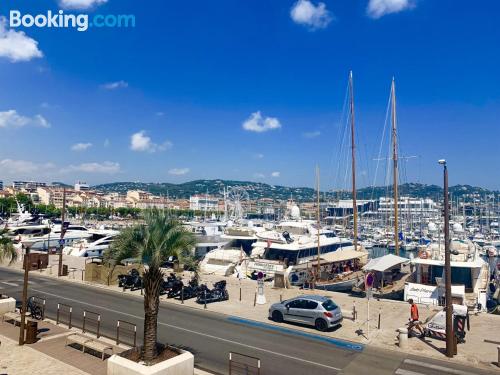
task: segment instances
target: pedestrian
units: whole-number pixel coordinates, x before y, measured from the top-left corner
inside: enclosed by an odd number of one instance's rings
[[[408,330],[410,334],[414,327],[420,332],[420,337],[424,337],[424,333],[422,328],[420,324],[418,307],[417,306],[414,302],[412,298],[408,299],[408,303],[411,305],[410,310],[410,316]]]

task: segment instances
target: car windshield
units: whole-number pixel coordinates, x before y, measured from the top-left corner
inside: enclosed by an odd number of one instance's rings
[[[333,311],[334,310],[338,307],[332,300],[329,299],[322,303],[322,305],[325,309],[325,310],[329,311]]]

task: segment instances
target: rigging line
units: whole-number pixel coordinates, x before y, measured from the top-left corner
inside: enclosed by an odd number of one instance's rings
[[[348,83],[346,87],[344,101],[338,124],[337,137],[338,146],[336,156],[334,151],[332,154],[332,174],[333,172],[333,165],[335,161],[335,155],[338,161],[337,170],[335,171],[335,175],[333,179],[333,188],[335,189],[337,183],[339,178],[340,159],[342,154],[343,141],[345,134],[344,118],[346,114],[346,111],[348,99],[348,92],[349,88]]]
[[[342,130],[343,128],[343,135],[340,149],[339,150],[338,160],[337,179],[338,187],[340,191],[342,188],[341,174],[342,172],[341,171],[344,166],[343,162],[343,158],[345,154],[346,151],[343,151],[347,148],[346,138],[348,135],[348,125],[350,118],[350,114],[349,116],[348,112],[345,118],[345,124],[341,124],[343,125]]]
[[[379,146],[378,159],[380,159],[385,138],[385,133],[386,133],[389,116],[391,100],[391,95],[389,95],[389,99],[387,104],[383,132],[381,137]],[[376,184],[377,174],[378,176],[379,161],[377,161],[372,188],[371,197],[373,200],[374,191]]]

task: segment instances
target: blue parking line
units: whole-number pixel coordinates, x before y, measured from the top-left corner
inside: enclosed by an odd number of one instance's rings
[[[318,341],[327,343],[333,345],[342,349],[360,352],[364,351],[364,345],[343,340],[339,339],[326,337],[321,335],[314,334],[300,331],[274,325],[266,323],[254,321],[233,316],[229,316],[226,320],[233,322],[251,326],[280,332],[297,336],[299,336]]]

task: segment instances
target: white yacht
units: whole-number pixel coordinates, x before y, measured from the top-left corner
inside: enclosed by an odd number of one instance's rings
[[[451,244],[451,274],[453,303],[464,305],[481,310],[486,310],[487,290],[490,272],[488,264],[481,258],[479,249],[471,240],[452,239]],[[418,303],[440,305],[444,305],[444,257],[444,241],[439,243],[432,243],[410,262],[415,269],[412,282],[407,282],[405,286],[404,300],[411,298]]]
[[[104,253],[110,246],[114,239],[119,233],[118,231],[102,231],[93,233],[91,237],[77,241],[73,242],[72,246],[67,246],[63,248],[63,254],[68,255],[80,257],[101,257]]]
[[[51,231],[49,233],[38,236],[34,236],[22,242],[25,247],[30,247],[31,250],[43,251],[47,251],[51,249],[57,248],[60,246],[61,228],[61,224],[56,224],[51,227]],[[80,225],[72,225],[70,224],[64,235],[64,245],[72,245],[74,242],[92,237],[95,231],[91,231],[84,226]]]

